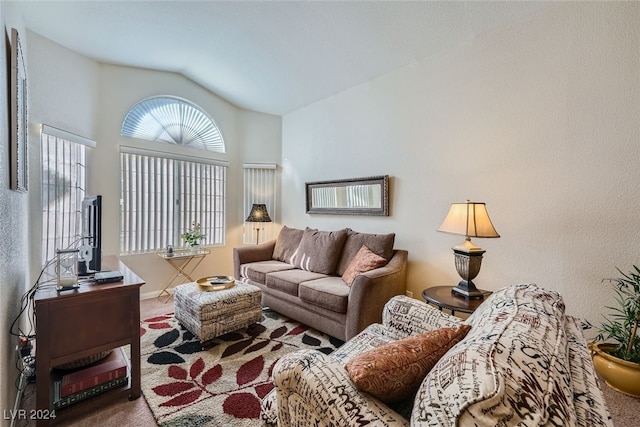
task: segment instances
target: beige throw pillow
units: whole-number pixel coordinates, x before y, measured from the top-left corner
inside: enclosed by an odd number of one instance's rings
[[[360,389],[372,395],[384,403],[391,403],[407,399],[415,393],[426,376],[439,360],[448,350],[465,337],[472,326],[462,325],[457,328],[444,328],[413,336],[384,345],[356,356],[346,364],[345,368],[354,384]]]
[[[367,246],[363,245],[356,254],[342,276],[343,281],[349,286],[351,286],[356,277],[360,274],[383,266],[387,264],[387,260],[371,251]]]

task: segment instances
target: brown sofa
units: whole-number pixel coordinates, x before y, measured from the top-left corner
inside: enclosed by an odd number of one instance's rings
[[[392,296],[404,294],[408,251],[393,249],[395,234],[376,234],[360,233],[347,228],[329,232],[310,229],[301,230],[284,226],[276,240],[253,246],[234,248],[234,273],[237,280],[257,286],[262,290],[262,305],[328,334],[342,340],[348,340],[371,324],[380,322],[384,305]],[[342,279],[343,275],[363,246],[386,261],[386,265],[358,274],[350,286]]]

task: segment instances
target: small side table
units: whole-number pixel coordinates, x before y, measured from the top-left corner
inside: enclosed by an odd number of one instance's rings
[[[480,290],[484,294],[484,299],[467,299],[451,292],[453,288],[452,286],[438,286],[424,289],[421,295],[427,303],[435,304],[440,310],[445,309],[449,309],[454,316],[456,311],[469,314],[473,313],[484,301],[491,293],[490,291]]]
[[[211,252],[207,249],[203,249],[201,248],[194,252],[189,250],[177,250],[170,254],[165,251],[155,253],[170,264],[175,270],[175,274],[168,279],[158,297],[159,298],[165,294],[166,294],[166,298],[165,303],[169,301],[171,294],[168,290],[168,288],[175,284],[176,279],[182,277],[187,280],[179,284],[186,283],[195,281],[190,275],[202,261],[206,255]]]

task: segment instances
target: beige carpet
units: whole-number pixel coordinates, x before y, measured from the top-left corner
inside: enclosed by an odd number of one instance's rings
[[[156,426],[155,420],[144,398],[144,396],[132,402],[125,401],[115,402],[95,412],[66,425],[70,426],[91,427]],[[640,411],[640,400],[620,393],[612,389],[601,381],[605,398],[616,427],[638,427],[638,415]],[[169,300],[166,304],[155,298],[141,301],[141,318],[164,314],[173,310],[173,301]],[[35,387],[30,384],[25,393],[22,407],[27,410],[35,407]],[[35,423],[18,422],[16,426],[34,426]]]

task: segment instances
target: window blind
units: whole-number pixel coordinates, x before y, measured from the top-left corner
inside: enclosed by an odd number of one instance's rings
[[[55,257],[57,249],[77,248],[82,231],[82,220],[81,215],[82,201],[85,196],[86,180],[86,147],[95,147],[96,143],[86,138],[44,124],[41,129],[42,229],[42,261],[43,265]]]
[[[275,164],[261,164],[243,164],[244,176],[243,219],[244,220],[249,215],[253,204],[258,203],[265,204],[270,217],[274,221],[277,219],[276,178],[276,174],[277,168]],[[260,227],[260,243],[268,241],[276,238],[275,222],[263,223],[258,223],[244,222],[243,231],[243,241],[245,244],[256,243],[256,227]]]
[[[120,250],[121,254],[144,253],[164,249],[169,245],[179,248],[185,246],[181,235],[195,224],[200,224],[201,230],[205,237],[201,244],[206,245],[223,245],[225,240],[226,214],[226,166],[183,156],[173,156],[167,153],[156,153],[143,150],[121,149],[121,197]]]

